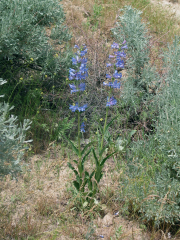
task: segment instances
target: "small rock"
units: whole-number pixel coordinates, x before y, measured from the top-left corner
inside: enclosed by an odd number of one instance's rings
[[[107,226],[108,227],[112,225],[113,224],[113,220],[114,218],[112,214],[109,213],[105,215],[102,221],[103,225]]]

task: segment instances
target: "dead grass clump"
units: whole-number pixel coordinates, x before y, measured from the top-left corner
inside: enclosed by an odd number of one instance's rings
[[[28,237],[32,237],[36,235],[40,230],[41,228],[41,224],[36,221],[31,214],[25,213],[18,219],[13,219],[10,212],[8,212],[4,209],[1,208],[0,211],[1,218],[0,223],[0,238],[3,239],[25,239]]]
[[[48,196],[41,196],[41,198],[40,196],[36,202],[35,207],[36,205],[35,209],[37,212],[39,214],[43,216],[48,216],[52,215],[57,208],[57,204],[56,201]]]

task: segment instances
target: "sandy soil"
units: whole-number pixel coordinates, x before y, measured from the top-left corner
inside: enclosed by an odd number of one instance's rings
[[[180,0],[170,0],[172,1],[164,0],[151,0],[151,3],[156,4],[162,5],[162,7],[170,11],[170,13],[171,11],[173,15],[174,13],[177,18],[180,18]]]

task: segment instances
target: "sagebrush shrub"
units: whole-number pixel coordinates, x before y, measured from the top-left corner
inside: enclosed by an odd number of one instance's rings
[[[50,91],[53,85],[54,86],[60,89],[70,66],[71,49],[66,45],[71,38],[71,35],[68,29],[64,23],[65,17],[62,7],[58,0],[6,0],[8,1],[2,0],[0,4],[0,77],[8,81],[6,89],[2,89],[6,91],[5,97],[6,101],[12,102],[20,92],[20,100],[14,102],[13,104],[19,105],[19,101],[23,105],[25,100],[24,99],[28,92],[33,88],[44,88]],[[14,92],[10,99],[7,98]]]
[[[18,125],[17,120],[18,120],[16,116],[12,115],[10,115],[10,111],[14,108],[10,107],[8,103],[0,103],[0,176],[2,176],[6,174],[10,174],[14,175],[18,172],[21,171],[21,162],[24,152],[26,143],[31,141],[32,140],[27,141],[25,140],[26,136],[26,132],[30,127],[31,121],[25,118],[23,124]],[[2,85],[7,82],[0,79],[0,85]]]
[[[124,81],[122,91],[123,102],[130,113],[130,117],[133,118],[134,110],[136,115],[140,112],[146,115],[143,110],[144,105],[146,109],[150,107],[150,102],[156,93],[158,87],[158,83],[159,77],[156,71],[155,67],[152,67],[149,61],[149,41],[151,37],[148,35],[148,31],[145,23],[142,23],[141,12],[135,9],[134,10],[131,6],[127,6],[120,10],[124,13],[118,17],[115,28],[112,29],[112,32],[117,41],[120,42],[124,39],[127,39],[128,49],[127,53],[128,57],[126,63],[126,67],[128,74],[126,81]]]

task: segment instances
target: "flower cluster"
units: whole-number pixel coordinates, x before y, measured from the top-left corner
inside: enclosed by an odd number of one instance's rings
[[[85,54],[87,53],[87,48],[84,44],[82,48],[81,48],[77,45],[76,45],[73,47],[77,49],[77,51],[74,58],[73,56],[72,60],[72,64],[76,66],[76,69],[70,68],[69,73],[69,80],[76,80],[75,83],[76,84],[69,84],[71,90],[71,94],[74,93],[78,93],[78,95],[80,91],[85,91],[86,84],[82,82],[79,83],[79,81],[86,79],[86,78],[88,75],[88,70],[86,66],[87,60],[87,58],[85,58]],[[87,104],[83,105],[84,106],[79,106],[79,100],[76,104],[70,105],[69,109],[73,112],[74,112],[77,110],[79,112],[83,112],[87,108]],[[85,128],[84,130],[85,125],[83,122],[80,127],[80,131],[83,132],[85,132]],[[79,99],[79,94],[78,96],[78,101]],[[77,69],[79,70],[76,70]]]
[[[114,55],[109,55],[109,59],[112,60],[116,59],[116,62],[114,63],[106,63],[106,67],[108,68],[112,66],[114,66],[115,69],[118,68],[124,68],[124,62],[122,58],[125,58],[126,56],[125,52],[119,50],[127,49],[126,41],[125,40],[120,48],[119,44],[114,42],[111,46],[112,49],[117,49],[114,53]],[[110,74],[106,74],[106,78],[112,80],[112,82],[103,82],[103,85],[112,88],[120,89],[121,84],[120,83],[117,79],[120,79],[122,76],[122,74],[117,72],[119,71],[117,70],[116,69],[112,77]],[[107,102],[106,106],[109,107],[115,105],[116,105],[117,101],[116,100],[113,96],[107,98]]]

